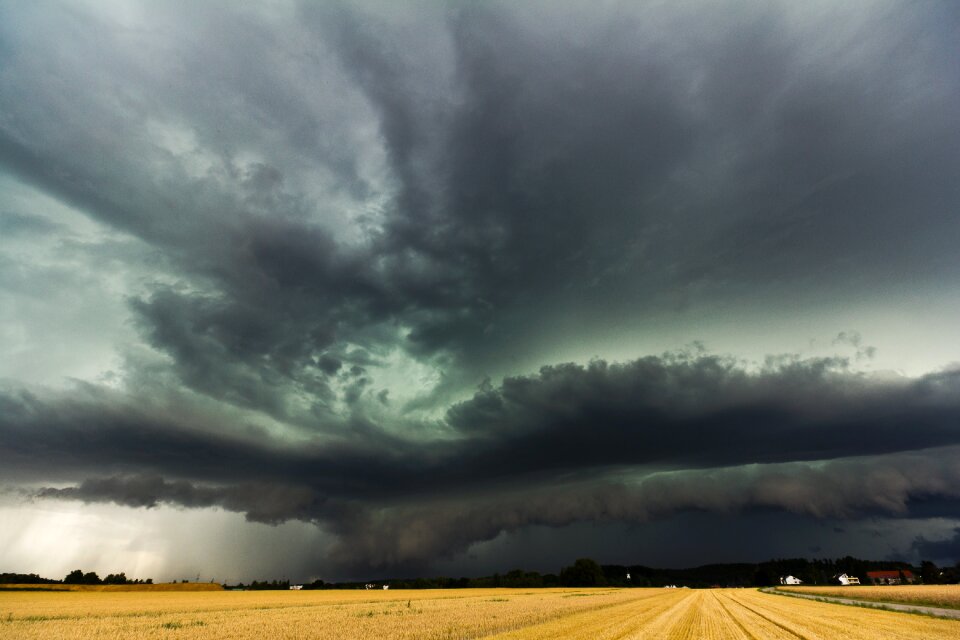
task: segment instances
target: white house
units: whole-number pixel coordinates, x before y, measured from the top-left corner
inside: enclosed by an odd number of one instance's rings
[[[300,584],[294,584],[289,586],[290,591],[291,590],[302,590],[304,585]]]
[[[389,585],[383,585],[382,589],[384,590],[388,590],[389,589]]]
[[[859,578],[855,576],[850,576],[844,573],[839,576],[838,579],[841,585],[847,586],[848,585],[860,585]]]
[[[798,585],[802,584],[802,580],[791,575],[779,578],[782,585]]]

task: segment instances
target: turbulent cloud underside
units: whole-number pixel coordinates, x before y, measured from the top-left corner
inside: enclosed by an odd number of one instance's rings
[[[507,532],[593,522],[640,523],[693,511],[716,513],[788,512],[814,518],[908,517],[920,502],[941,504],[944,518],[959,516],[960,375],[950,363],[958,302],[960,169],[960,17],[950,4],[852,3],[603,4],[494,2],[477,4],[276,3],[269,6],[118,2],[0,6],[0,331],[0,481],[37,500],[224,509],[261,523],[312,522],[330,537],[324,569],[352,576],[370,568],[421,569]],[[901,375],[883,353],[911,353],[914,342],[925,347],[924,374]],[[951,554],[956,541],[920,538],[914,550]],[[827,348],[800,353],[815,324]],[[891,339],[878,346],[852,328],[871,327]],[[727,345],[718,356],[693,341],[713,338]]]

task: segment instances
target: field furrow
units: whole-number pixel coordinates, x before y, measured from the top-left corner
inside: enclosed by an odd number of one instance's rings
[[[696,601],[696,594],[689,590],[683,590],[678,592],[682,599],[673,606],[644,622],[633,637],[638,639],[651,638],[663,638],[674,637],[669,635],[677,628],[679,624],[693,613],[693,607]]]
[[[700,614],[686,637],[693,639],[700,638],[728,638],[740,640],[755,640],[757,636],[753,635],[746,627],[732,616],[724,606],[716,592],[710,591],[705,593],[699,608]],[[764,634],[765,638],[771,636]]]
[[[756,603],[744,602],[750,598],[747,594],[736,594],[736,596],[726,596],[732,604],[729,610],[740,620],[743,627],[760,633],[760,637],[766,638],[773,637],[794,640],[811,640],[813,639],[790,622],[775,613],[758,608]]]
[[[774,638],[778,637],[777,635],[764,633],[748,620],[744,620],[739,606],[728,597],[730,596],[717,596],[717,602],[724,614],[739,631],[741,636],[750,640],[758,640],[761,638]]]
[[[561,637],[579,640],[597,639],[610,640],[625,638],[642,637],[635,635],[653,620],[674,611],[683,604],[690,592],[664,592],[658,591],[651,597],[638,600],[604,610],[585,611],[546,623],[516,629],[506,633],[490,636],[490,640],[535,640]]]

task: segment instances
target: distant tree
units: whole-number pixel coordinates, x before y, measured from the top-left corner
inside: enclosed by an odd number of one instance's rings
[[[921,579],[924,584],[936,584],[940,582],[941,578],[939,567],[931,561],[925,560],[921,562]]]
[[[760,564],[754,576],[754,584],[758,586],[771,586],[779,584],[778,568],[771,562]]]
[[[512,588],[537,588],[543,586],[543,578],[538,572],[525,572],[519,569],[515,569],[500,578],[501,586]]]
[[[72,571],[64,578],[63,582],[66,584],[83,584],[84,574],[82,570],[79,569]]]
[[[574,565],[562,569],[560,575],[560,583],[564,586],[587,587],[605,586],[607,584],[602,569],[598,563],[591,559],[582,558],[575,561]]]
[[[0,573],[0,584],[54,584],[60,581],[41,577],[36,574]]]
[[[120,585],[129,584],[124,572],[118,574],[108,574],[103,580],[103,584],[110,585]]]
[[[90,585],[95,585],[102,584],[101,580],[96,572],[88,572],[83,575],[81,584]]]
[[[290,584],[289,580],[280,581],[276,580],[270,581],[259,581],[255,580],[250,583],[249,590],[288,590]]]

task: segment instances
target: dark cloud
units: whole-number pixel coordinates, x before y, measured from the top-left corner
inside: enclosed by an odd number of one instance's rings
[[[139,476],[125,477],[111,477],[86,480],[76,487],[59,489],[47,488],[36,493],[34,497],[93,502],[108,500],[121,505],[136,508],[152,508],[164,503],[191,508],[219,507],[232,511],[244,512],[250,521],[275,524],[292,519],[313,520],[333,510],[315,493],[304,487],[258,484],[245,484],[222,488],[195,485],[182,480],[165,481],[161,476]]]
[[[922,536],[917,538],[912,545],[912,549],[923,559],[932,559],[941,562],[960,563],[960,528],[955,530],[952,538],[941,540],[928,540]]]
[[[471,400],[452,407],[447,417],[454,428],[493,443],[489,450],[480,449],[474,454],[489,466],[520,468],[621,463],[625,464],[712,465],[831,458],[858,452],[865,454],[951,444],[957,441],[949,396],[959,379],[954,371],[906,385],[878,383],[838,368],[835,361],[790,361],[756,374],[748,373],[733,360],[711,357],[667,359],[650,357],[619,366],[597,361],[586,367],[572,364],[543,368],[537,377],[507,378],[500,388],[479,391]]]
[[[956,73],[927,93],[918,94],[902,69],[943,69],[943,50],[918,50],[896,60],[892,47],[911,41],[908,31],[929,29],[929,17],[896,11],[901,30],[883,27],[856,44],[877,53],[877,66],[836,65],[810,42],[803,47],[777,10],[694,17],[678,10],[669,45],[647,31],[640,16],[576,16],[580,39],[605,43],[592,48],[561,27],[563,39],[498,4],[455,11],[448,17],[449,31],[425,26],[421,36],[443,41],[453,60],[455,84],[426,83],[402,52],[407,32],[371,15],[329,18],[344,43],[337,50],[381,115],[393,167],[403,184],[396,215],[387,225],[388,238],[457,283],[439,312],[421,318],[410,337],[420,349],[463,348],[480,361],[502,351],[491,347],[526,329],[528,318],[576,308],[579,314],[644,311],[665,288],[681,288],[704,296],[739,295],[744,288],[802,286],[815,274],[831,274],[829,287],[859,288],[879,274],[889,286],[899,268],[921,276],[924,253],[956,239],[957,225],[946,224],[937,201],[958,198],[950,174],[956,165],[955,110],[942,108],[958,96]],[[914,242],[904,244],[900,222],[909,200],[927,213],[930,224],[911,226]],[[696,38],[712,19],[720,25],[708,39]],[[918,124],[914,115],[931,108],[935,119]],[[451,292],[447,281],[431,282],[431,291]],[[925,137],[932,130],[944,132],[943,146]],[[542,313],[530,312],[531,296]]]
[[[181,77],[165,105],[191,122],[193,135],[226,165],[222,186],[238,182],[262,199],[286,187],[286,169],[261,162],[240,169],[225,130],[239,129],[247,118],[269,118],[252,131],[280,135],[291,172],[304,164],[336,167],[334,184],[356,184],[356,159],[322,141],[325,135],[342,136],[359,117],[373,117],[397,188],[386,217],[355,247],[342,246],[312,219],[315,205],[293,190],[261,210],[250,202],[173,172],[168,179],[184,181],[179,197],[146,181],[149,164],[127,164],[105,177],[78,158],[29,142],[28,132],[51,124],[34,116],[22,130],[4,129],[6,165],[106,221],[172,251],[193,293],[158,290],[133,302],[146,337],[176,359],[185,383],[226,400],[277,403],[270,391],[252,393],[250,385],[290,379],[312,393],[310,365],[334,344],[379,332],[383,323],[406,326],[405,340],[388,334],[391,341],[422,357],[444,351],[461,355],[460,367],[492,369],[544,319],[575,308],[580,315],[643,313],[679,291],[683,301],[744,293],[744,288],[801,286],[814,274],[831,273],[830,287],[863,286],[866,278],[925,278],[929,267],[955,273],[956,263],[921,259],[942,244],[952,246],[959,232],[940,203],[956,201],[956,110],[942,107],[955,100],[960,83],[937,47],[897,54],[933,21],[917,11],[901,7],[857,45],[874,55],[838,65],[812,42],[803,48],[780,10],[667,11],[672,36],[650,30],[643,11],[585,17],[577,7],[558,8],[557,26],[542,32],[527,12],[495,4],[433,11],[420,8],[407,17],[358,8],[306,6],[301,27],[318,38],[316,55],[328,56],[304,81],[332,77],[351,86],[342,101],[367,105],[349,119],[339,101],[311,110],[298,87],[282,85],[259,59],[216,57],[222,79],[198,101],[182,97],[197,88]],[[202,19],[198,30],[227,48],[249,40],[278,47],[277,37],[246,17],[234,16],[215,28]],[[144,100],[174,71],[162,69],[158,77],[139,77]],[[223,121],[219,102],[242,95],[247,107]],[[197,37],[179,56],[207,61],[208,51]],[[92,145],[93,125],[71,130],[81,147]],[[204,377],[205,366],[222,364],[236,373]],[[913,221],[906,230],[899,222],[908,209]]]
[[[500,387],[484,386],[471,399],[449,407],[444,438],[425,441],[391,434],[387,427],[359,417],[338,424],[337,438],[304,434],[300,442],[249,423],[246,433],[227,416],[215,418],[184,406],[174,414],[164,404],[84,385],[73,393],[52,395],[12,389],[0,396],[4,410],[3,434],[9,450],[29,456],[44,452],[54,460],[116,461],[119,465],[166,464],[159,453],[170,450],[170,471],[216,474],[219,467],[278,479],[300,475],[306,483],[320,482],[330,464],[340,473],[355,467],[358,475],[392,488],[483,483],[501,476],[551,474],[622,465],[653,465],[686,468],[827,459],[862,454],[880,454],[960,444],[956,423],[956,371],[911,380],[884,381],[850,372],[830,361],[790,361],[752,373],[734,360],[712,356],[673,355],[647,358],[620,365],[596,361],[588,366],[570,364],[544,368],[537,376],[507,378]],[[425,477],[401,478],[407,468],[422,468]],[[362,376],[353,384],[367,385]]]
[[[42,399],[27,392],[3,394],[0,429],[7,473],[35,481],[58,474],[35,471],[38,459],[67,478],[82,474],[90,478],[75,487],[42,490],[39,496],[139,506],[167,503],[190,507],[215,506],[245,513],[250,520],[273,522],[296,519],[314,522],[335,536],[336,557],[351,566],[411,565],[461,552],[470,545],[530,525],[563,526],[584,521],[642,522],[689,509],[725,512],[753,509],[778,509],[820,518],[845,518],[874,511],[907,515],[912,501],[931,497],[955,501],[960,474],[955,449],[960,443],[955,372],[887,383],[847,371],[836,362],[788,360],[755,372],[731,360],[707,355],[675,355],[612,366],[604,362],[543,368],[538,376],[509,378],[500,387],[486,386],[448,411],[449,438],[425,442],[389,436],[382,426],[353,423],[337,443],[315,438],[294,444],[255,430],[243,438],[226,425],[190,426],[196,417],[166,415],[136,409],[136,402],[90,389],[59,399]]]
[[[960,470],[953,451],[834,461],[820,465],[791,464],[654,475],[635,482],[603,482],[588,484],[564,484],[528,489],[516,484],[509,493],[473,495],[469,501],[458,499],[422,500],[413,505],[401,503],[394,506],[327,501],[305,488],[256,484],[216,488],[193,485],[184,481],[166,482],[157,477],[104,478],[88,480],[73,488],[40,490],[36,497],[114,503],[147,508],[161,502],[190,507],[216,506],[245,513],[250,520],[271,523],[289,519],[299,519],[317,523],[336,536],[331,556],[341,568],[419,566],[463,551],[473,544],[532,525],[561,527],[580,522],[642,522],[689,510],[727,513],[757,509],[773,509],[822,518],[847,518],[871,512],[906,514],[912,498],[934,494],[957,499]]]
[[[96,6],[49,10],[13,5],[0,8],[0,179],[21,191],[0,194],[1,358],[28,350],[80,352],[99,333],[99,349],[70,389],[44,389],[13,376],[0,390],[0,478],[45,488],[40,497],[151,507],[164,504],[242,512],[256,522],[312,521],[333,535],[336,556],[346,564],[412,566],[525,527],[644,521],[686,511],[779,510],[824,519],[880,511],[907,516],[913,505],[955,502],[959,375],[955,368],[914,378],[866,373],[883,353],[857,332],[863,307],[921,310],[915,299],[950,300],[958,272],[960,131],[957,11],[944,6],[873,3],[817,9],[785,3],[663,7],[492,2],[462,5],[282,4],[272,8],[146,5],[105,15]],[[772,357],[760,365],[698,351],[645,357],[681,319],[702,334],[734,333],[745,350],[797,308],[811,317],[843,319],[827,333],[850,358]],[[597,343],[615,344],[604,358],[585,363]],[[86,295],[82,331],[74,311]]]

